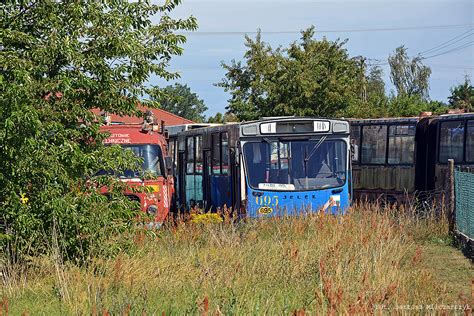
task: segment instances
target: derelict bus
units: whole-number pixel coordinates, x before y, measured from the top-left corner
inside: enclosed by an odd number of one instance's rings
[[[172,209],[176,211],[178,208],[177,204],[179,200],[180,192],[184,189],[183,185],[184,181],[178,173],[178,162],[184,163],[184,153],[179,154],[177,149],[178,145],[178,134],[185,131],[209,127],[221,125],[217,123],[193,123],[189,124],[183,124],[179,125],[167,126],[165,132],[168,139],[168,149],[169,155],[171,159],[172,171],[174,178],[175,189],[171,203]]]
[[[474,166],[474,113],[451,113],[441,115],[404,118],[364,119],[350,119],[351,132],[354,198],[358,200],[378,200],[385,202],[403,204],[412,204],[414,198],[423,200],[437,198],[442,199],[449,189],[448,172],[448,159],[453,159],[456,167],[462,170],[471,170]]]
[[[183,131],[169,137],[176,139],[177,152],[177,174],[179,186],[176,204],[179,210],[188,210],[193,207],[197,207],[212,211],[225,206],[240,214],[251,217],[285,215],[322,210],[333,213],[343,212],[350,204],[351,179],[349,153],[349,123],[343,120],[291,117],[278,117],[249,122],[228,124]]]

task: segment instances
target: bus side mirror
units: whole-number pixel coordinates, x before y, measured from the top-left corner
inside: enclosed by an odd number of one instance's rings
[[[165,164],[167,172],[167,175],[173,175],[173,165],[172,158],[170,157],[165,157]]]

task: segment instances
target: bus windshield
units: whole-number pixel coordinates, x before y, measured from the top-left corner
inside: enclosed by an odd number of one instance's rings
[[[130,150],[134,152],[137,156],[143,159],[142,168],[141,172],[146,172],[150,173],[154,175],[163,175],[161,168],[163,161],[163,157],[161,149],[159,145],[145,144],[139,144],[135,145],[123,145],[122,147],[126,150]],[[137,171],[127,170],[120,176],[127,178],[136,177],[140,173]]]
[[[264,139],[260,142],[248,142],[244,144],[243,150],[250,186],[255,189],[288,191],[293,190],[311,190],[342,186],[346,179],[346,167],[347,147],[345,142],[341,140],[326,140],[324,137],[318,140],[272,140]]]

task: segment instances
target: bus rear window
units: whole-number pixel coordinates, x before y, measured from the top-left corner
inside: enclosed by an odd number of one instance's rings
[[[415,140],[415,125],[393,125],[389,127],[389,143],[388,164],[414,164]]]
[[[464,131],[464,121],[449,121],[447,122],[442,122],[440,127],[439,154],[439,162],[446,162],[450,159],[454,159],[455,162],[461,162],[463,159]]]
[[[362,141],[361,162],[367,164],[385,164],[386,150],[387,125],[368,125],[362,127]]]
[[[469,162],[474,162],[474,120],[469,120],[467,123],[467,131],[466,138],[467,136],[466,143],[466,161]]]

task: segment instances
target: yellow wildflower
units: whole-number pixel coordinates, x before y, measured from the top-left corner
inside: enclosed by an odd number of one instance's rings
[[[27,204],[29,200],[29,199],[26,195],[25,193],[21,193],[20,196],[20,202],[23,204]]]
[[[219,214],[215,213],[205,213],[203,214],[191,214],[191,221],[192,223],[201,224],[211,224],[224,222],[222,218]]]

